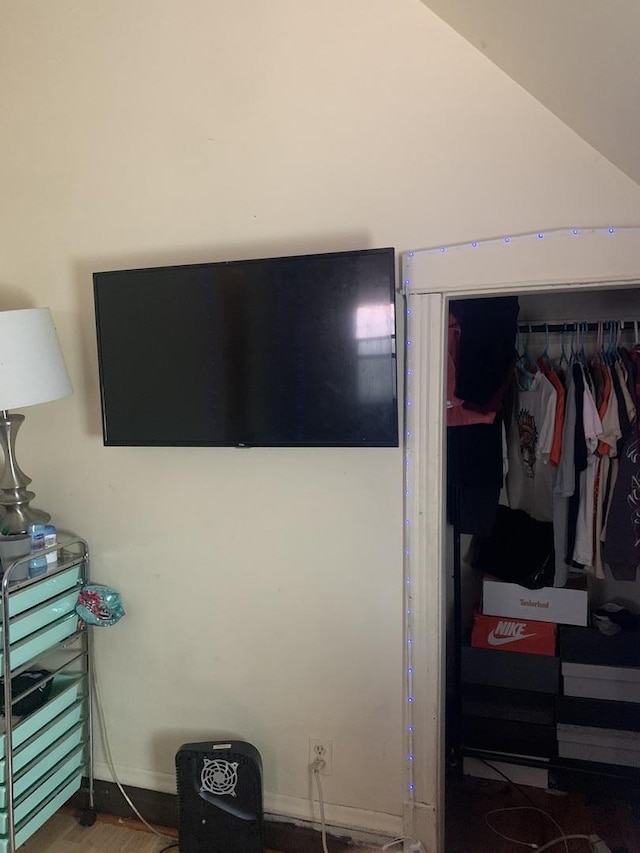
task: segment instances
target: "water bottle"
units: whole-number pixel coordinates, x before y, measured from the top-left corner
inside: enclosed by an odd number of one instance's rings
[[[38,553],[44,550],[45,546],[45,524],[30,524],[27,531],[31,539],[31,558],[28,565],[28,569],[29,577],[34,577],[46,573],[47,569],[47,560],[45,555],[41,554],[38,557]]]

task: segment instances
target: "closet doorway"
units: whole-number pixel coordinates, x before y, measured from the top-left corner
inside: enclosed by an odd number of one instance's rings
[[[557,317],[570,304],[589,299],[593,306],[605,303],[608,311],[596,318],[579,315],[577,319],[638,319],[634,289],[640,286],[640,227],[580,229],[522,235],[408,252],[402,256],[402,281],[406,307],[405,426],[405,558],[407,687],[406,722],[409,739],[407,793],[405,807],[405,833],[421,840],[428,850],[444,850],[444,799],[446,758],[445,738],[448,612],[449,608],[448,559],[450,551],[445,509],[446,485],[445,373],[449,298],[515,295],[535,315],[532,320],[556,319],[569,320],[572,315]]]

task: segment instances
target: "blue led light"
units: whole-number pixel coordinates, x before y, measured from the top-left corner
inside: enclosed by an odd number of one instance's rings
[[[577,229],[573,229],[573,232],[572,230],[573,235],[578,235],[578,233],[579,233]]]
[[[412,251],[410,252],[409,253],[409,257],[413,257],[414,256],[414,252]]]
[[[408,789],[411,791],[413,791],[415,788],[414,784],[412,783],[411,782],[408,786]]]
[[[407,316],[411,315],[412,313],[412,309],[408,308],[406,312]]]
[[[407,728],[408,732],[412,732],[414,731],[414,727],[411,725]]]
[[[411,346],[411,340],[407,340],[406,343],[407,346]]]
[[[407,498],[410,494],[410,490],[407,489],[405,492],[405,496],[407,496]]]
[[[407,376],[411,376],[412,374],[412,369],[410,368],[408,369],[407,370]]]
[[[609,228],[608,231],[608,233],[613,234],[615,229],[611,228]]]
[[[472,247],[475,248],[476,248],[478,244],[477,245],[477,241],[473,241],[471,244]]]
[[[545,234],[540,233],[536,236],[538,236],[538,239],[543,239],[544,235]]]
[[[442,253],[444,253],[446,251],[444,247],[441,247],[439,251]]]
[[[411,674],[413,673],[413,670],[410,666],[407,670],[408,673]]]
[[[414,697],[413,696],[409,696],[408,698],[408,702],[412,703],[414,701]]]
[[[409,761],[413,761],[414,760],[414,756],[413,754],[409,754],[407,757]]]
[[[509,243],[510,241],[510,237],[505,237],[504,240],[505,243]]]

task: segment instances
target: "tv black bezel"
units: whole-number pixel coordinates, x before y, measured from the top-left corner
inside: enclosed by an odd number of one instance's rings
[[[241,448],[352,448],[399,447],[400,414],[398,407],[397,332],[398,324],[395,252],[393,247],[376,248],[304,254],[205,262],[103,270],[93,272],[93,289],[96,332],[103,446],[118,447],[218,447]],[[376,254],[387,254],[389,264],[389,299],[394,308],[392,342],[390,358],[394,366],[392,395],[389,401],[389,407],[393,412],[393,435],[389,440],[353,441],[346,440],[307,442],[298,441],[278,442],[237,442],[209,440],[205,441],[134,440],[114,440],[109,438],[107,411],[105,392],[98,291],[100,284],[111,276],[159,271],[190,270],[234,265],[238,264],[247,265],[267,262],[312,260],[318,258],[350,257]]]

